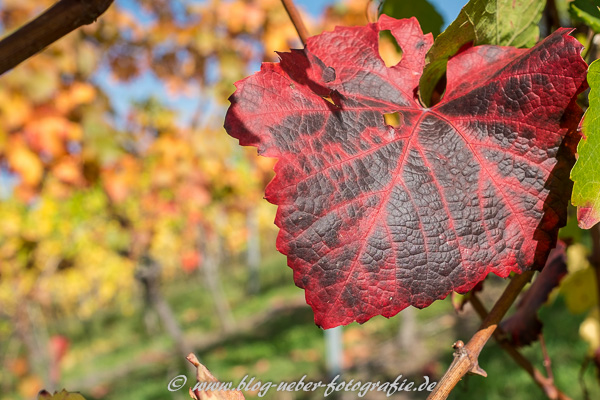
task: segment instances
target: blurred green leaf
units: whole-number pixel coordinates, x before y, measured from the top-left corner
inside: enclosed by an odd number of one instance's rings
[[[570,242],[581,243],[583,239],[583,231],[579,228],[576,216],[576,210],[570,205],[568,215],[567,222],[565,226],[559,230],[559,239],[565,241]]]
[[[419,22],[424,33],[432,33],[435,38],[440,34],[444,21],[442,17],[434,6],[433,6],[426,0],[415,0],[410,2],[399,0],[384,0],[380,6],[379,13],[384,14],[399,19],[414,17],[416,17]]]
[[[448,59],[453,56],[464,46],[470,43],[474,45],[483,45],[488,44],[495,45],[521,47],[532,47],[537,41],[539,37],[538,23],[541,18],[546,0],[471,0],[461,11],[457,18],[435,41],[427,56],[426,65],[420,81],[420,93],[421,101],[426,105],[431,105],[432,94],[438,82],[445,73]]]
[[[578,159],[571,173],[571,178],[574,182],[572,198],[572,204],[578,207],[578,221],[581,228],[588,229],[600,221],[600,137],[597,133],[600,129],[600,61],[598,60],[590,65],[587,78],[591,89],[589,96],[589,107],[583,119],[582,130],[584,137],[578,145]]]
[[[576,0],[571,2],[569,11],[572,17],[576,20],[587,24],[590,28],[596,32],[600,33],[600,9],[598,5],[598,0]]]

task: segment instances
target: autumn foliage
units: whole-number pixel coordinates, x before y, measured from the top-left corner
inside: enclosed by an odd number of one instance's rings
[[[579,54],[582,46],[564,30],[559,30],[530,50],[485,46],[471,47],[448,61],[446,92],[441,102],[425,110],[418,102],[419,77],[433,37],[422,34],[416,20],[395,20],[382,15],[378,23],[363,27],[341,28],[310,38],[304,51],[280,52],[280,64],[263,64],[261,72],[238,83],[224,127],[244,145],[256,146],[260,155],[279,158],[275,179],[266,189],[266,198],[279,206],[276,223],[281,229],[277,243],[295,272],[296,284],[305,289],[318,325],[328,328],[355,321],[364,322],[376,315],[392,316],[409,305],[424,307],[452,292],[467,293],[491,271],[504,278],[511,272],[542,267],[555,242],[558,229],[565,224],[570,185],[567,175],[572,165],[576,130],[582,114],[574,99],[586,88],[585,73],[588,67]],[[378,54],[378,31],[390,30],[404,52],[399,64],[388,68]],[[398,126],[385,125],[384,114],[400,113]]]
[[[138,0],[114,3],[96,23],[78,29],[1,77],[0,95],[0,340],[0,368],[10,373],[0,380],[0,388],[31,399],[42,386],[57,387],[74,346],[68,336],[48,328],[58,321],[88,322],[107,308],[129,317],[137,308],[154,307],[181,360],[191,347],[161,290],[161,282],[197,277],[214,299],[215,311],[199,304],[197,313],[218,313],[221,334],[232,334],[236,327],[217,275],[231,273],[230,264],[258,264],[261,246],[281,251],[287,258],[295,284],[303,290],[317,326],[326,329],[383,316],[389,318],[410,306],[424,308],[449,295],[465,294],[460,305],[472,304],[484,321],[474,338],[486,331],[479,344],[455,345],[455,358],[469,357],[469,364],[447,385],[451,390],[467,371],[485,376],[476,358],[497,325],[496,338],[549,398],[562,398],[549,368],[543,376],[517,349],[544,338],[539,309],[556,297],[556,287],[572,314],[587,313],[580,334],[590,345],[588,358],[600,368],[600,326],[597,300],[600,272],[599,198],[597,194],[600,66],[596,60],[600,11],[590,0],[563,2],[560,10],[553,1],[471,0],[442,33],[442,18],[430,3],[382,1],[374,2],[351,0],[324,8],[322,19],[304,15],[311,36],[304,47],[279,0],[245,0],[185,2]],[[2,2],[0,25],[7,35],[55,2],[23,0]],[[517,275],[489,313],[479,300],[491,273],[503,278]],[[197,369],[197,380],[219,382],[192,354],[188,359]],[[507,319],[504,315],[535,271],[541,271]],[[43,391],[39,398],[81,398],[77,393]],[[560,14],[573,22],[575,28],[560,28]],[[110,388],[96,385],[96,396],[110,395]],[[190,390],[192,397],[203,398],[208,394]]]

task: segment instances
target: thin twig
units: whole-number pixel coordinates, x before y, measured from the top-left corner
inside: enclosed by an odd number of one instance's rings
[[[296,30],[303,45],[306,45],[307,39],[310,36],[301,16],[295,6],[292,0],[281,0],[283,5],[287,12]]]
[[[532,364],[528,359],[506,339],[506,334],[499,326],[493,334],[494,338],[507,354],[524,370],[531,376],[534,381],[546,395],[550,399],[569,400],[571,399],[556,387],[552,376],[546,377],[536,368]],[[480,318],[485,319],[488,313],[481,301],[475,294],[469,296],[469,301]],[[545,358],[548,356],[545,353]]]
[[[550,35],[554,30],[560,26],[560,18],[559,14],[555,0],[548,0],[544,12],[546,15],[546,28],[547,30],[546,35]]]
[[[542,333],[540,333],[539,336],[539,340],[544,361],[543,362],[544,367],[545,367],[548,378],[553,382],[554,378],[553,373],[551,367],[551,360],[548,353],[544,337]]]
[[[72,31],[84,25],[93,23],[112,4],[114,0],[60,0],[39,16],[7,37],[0,41],[0,75],[11,69]]]
[[[594,40],[596,33],[593,29],[589,28],[588,29],[588,33],[586,41],[586,44],[581,54],[581,56],[586,62],[591,63],[592,60],[588,60],[588,56],[592,57],[593,53],[592,50],[594,46]]]
[[[587,388],[587,386],[585,382],[585,373],[591,360],[590,356],[586,356],[581,366],[578,376],[578,378],[583,395],[583,399],[585,400],[589,400],[589,392]]]
[[[533,271],[527,271],[519,275],[516,275],[510,282],[490,312],[483,321],[479,329],[464,347],[458,346],[454,354],[454,359],[450,366],[431,394],[429,395],[428,400],[435,400],[446,399],[452,390],[465,374],[472,373],[484,376],[488,374],[478,366],[478,357],[484,346],[492,335],[496,328],[525,285],[530,281],[535,272]]]

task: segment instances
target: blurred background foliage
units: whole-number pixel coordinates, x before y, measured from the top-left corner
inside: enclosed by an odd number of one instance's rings
[[[223,132],[222,122],[234,82],[258,70],[261,61],[277,61],[276,52],[302,46],[279,0],[184,1],[119,0],[94,24],[75,31],[0,78],[0,399],[32,399],[41,388],[79,390],[89,399],[188,399],[186,391],[167,392],[167,381],[181,373],[194,377],[183,356],[193,350],[220,380],[237,382],[246,374],[270,381],[327,379],[322,331],[314,325],[310,308],[305,305],[302,291],[295,288],[284,258],[275,251],[275,207],[262,200],[264,187],[272,176],[273,161],[240,146]],[[478,322],[472,311],[455,317],[449,301],[442,301],[417,314],[410,308],[394,319],[376,318],[365,325],[344,327],[344,374],[366,380],[394,380],[400,373],[420,383],[424,374],[438,380],[444,370],[453,337],[468,337]],[[561,331],[547,339],[550,349],[565,357],[558,368],[567,371],[561,389],[582,392],[576,375],[588,352],[586,343],[570,343],[585,315],[568,313],[560,295],[548,313],[550,321],[572,321],[574,333]],[[534,385],[492,345],[489,354],[507,364],[486,368],[491,376],[499,372],[504,380],[471,383],[459,397],[496,399],[527,390]],[[339,25],[359,25],[376,19],[378,2],[349,0],[328,5],[318,17],[303,13],[310,32],[315,34]],[[54,3],[49,0],[5,0],[0,3],[0,28],[5,36]],[[397,17],[419,15],[428,30],[438,35],[444,19],[433,6],[422,0],[416,9],[385,5]],[[382,37],[381,56],[392,57],[397,48]],[[491,279],[490,300],[499,293],[503,281]],[[591,279],[571,280],[573,294]],[[398,398],[425,398],[423,393],[410,393]],[[272,392],[268,398],[300,398]],[[584,302],[567,294],[567,304]],[[562,18],[568,19],[568,7],[560,8]],[[528,350],[534,358],[541,353],[533,347]]]

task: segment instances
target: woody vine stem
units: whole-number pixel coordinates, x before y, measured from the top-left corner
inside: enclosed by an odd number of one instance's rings
[[[452,390],[467,373],[477,374],[486,377],[487,373],[478,365],[478,357],[482,349],[493,334],[506,313],[524,287],[531,279],[536,271],[527,271],[519,275],[514,276],[506,288],[489,313],[484,319],[479,329],[473,336],[465,346],[461,340],[454,344],[455,352],[453,361],[444,375],[428,398],[428,400],[435,400],[446,399]]]
[[[114,0],[90,0],[86,1],[74,0],[60,0],[36,18],[7,37],[0,41],[0,75],[3,74],[79,27],[93,23],[110,7]]]
[[[549,399],[564,400],[571,400],[569,397],[558,389],[550,372],[545,376],[516,348],[514,347],[508,339],[505,332],[499,327],[493,332],[493,337],[503,349],[521,368],[526,371]],[[488,313],[478,296],[474,293],[470,293],[468,300],[473,308],[482,320],[486,318]],[[542,338],[540,333],[540,340]]]
[[[435,400],[446,399],[452,390],[467,373],[477,374],[486,377],[487,373],[479,366],[478,357],[486,343],[496,331],[500,322],[526,284],[532,279],[536,271],[527,271],[513,278],[488,314],[485,309],[476,297],[472,296],[472,305],[483,319],[480,327],[466,345],[461,341],[457,341],[453,346],[455,350],[453,361],[444,375],[429,396],[427,400]],[[525,358],[513,347],[509,344],[500,340],[500,336],[496,333],[496,337],[507,352],[533,379],[549,398],[567,400],[567,396],[556,388],[551,377],[545,377]],[[306,41],[309,35],[300,15],[292,0],[281,0],[303,44],[306,45]]]

